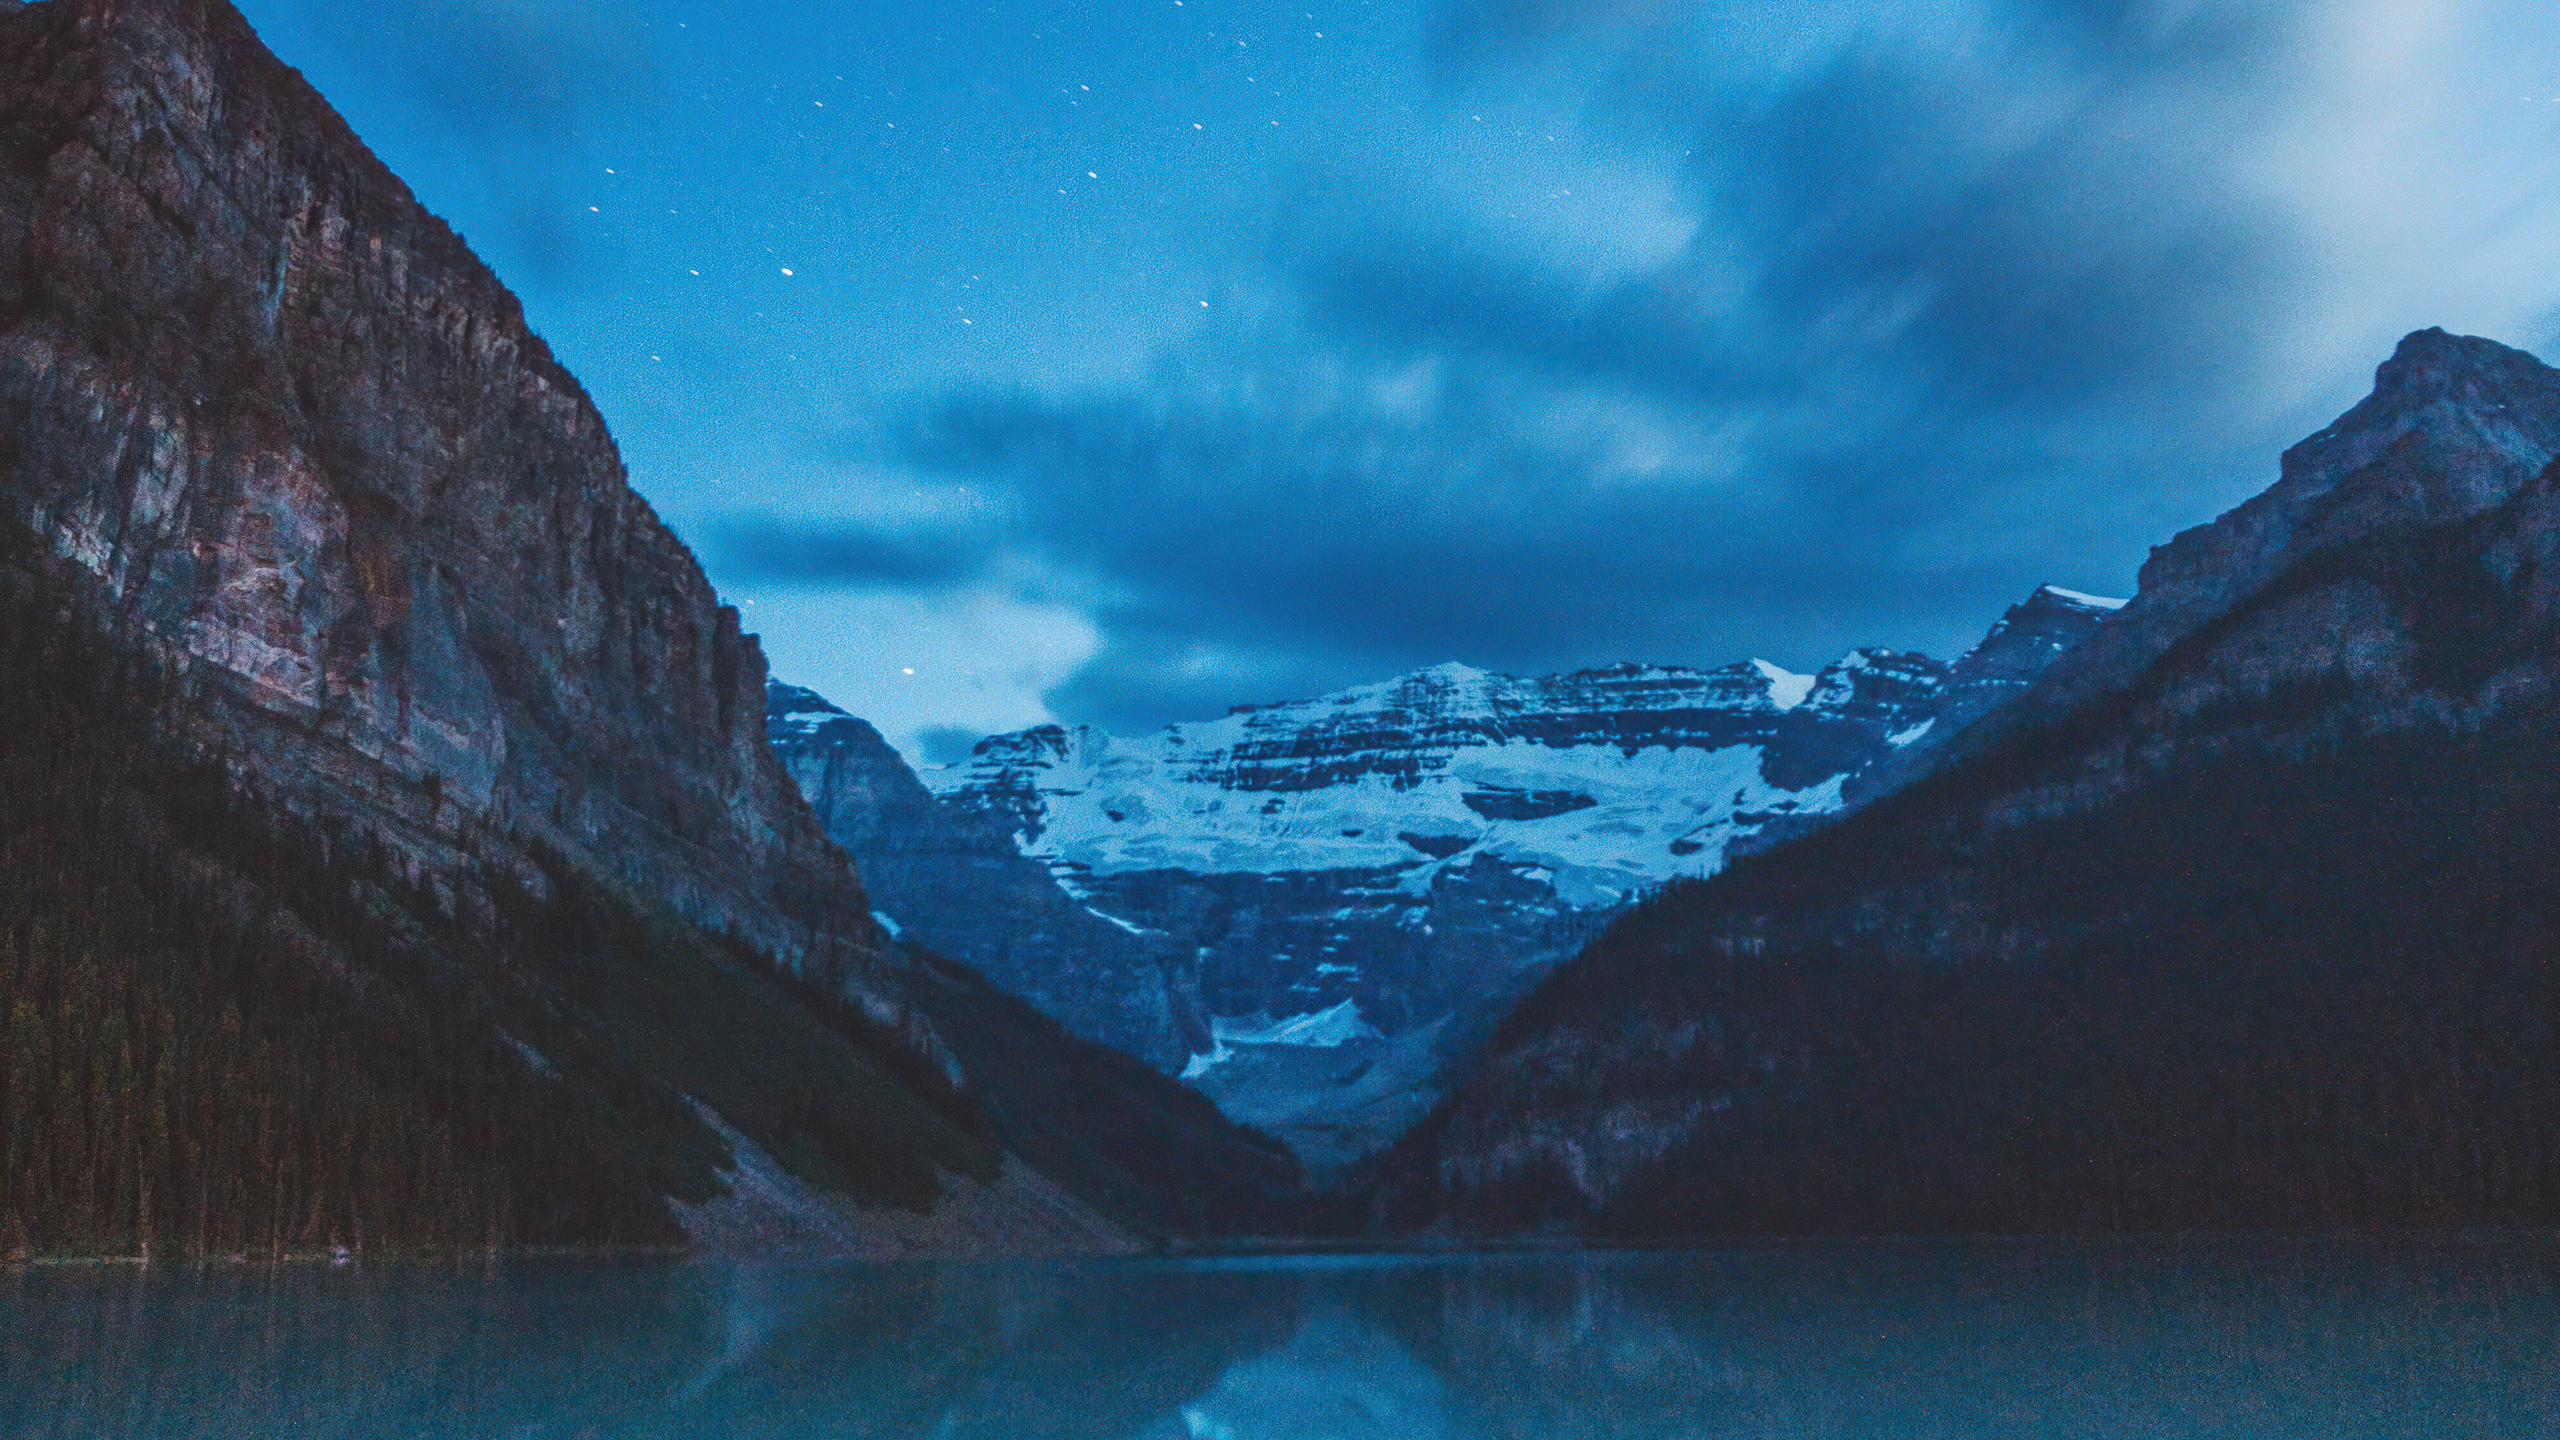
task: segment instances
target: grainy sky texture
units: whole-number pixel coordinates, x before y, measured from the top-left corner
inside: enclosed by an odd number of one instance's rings
[[[602,0],[247,0],[251,21],[491,263],[602,405],[643,490],[699,552],[787,677],[817,686],[920,756],[1050,717],[1132,731],[1455,659],[1524,675],[1625,659],[1716,664],[1757,654],[1805,670],[1861,643],[1956,653],[2039,581],[2127,594],[2146,549],[2265,486],[2281,449],[2353,402],[2400,333],[2434,323],[2540,350],[2560,328],[2560,12],[2543,0],[1957,0],[1891,5],[1868,0],[1114,0],[1108,3]]]

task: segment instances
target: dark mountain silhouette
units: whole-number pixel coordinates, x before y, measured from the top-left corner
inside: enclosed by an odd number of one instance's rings
[[[1612,1234],[2550,1223],[2560,1212],[2560,910],[2550,899],[2560,846],[2560,375],[2500,344],[2427,330],[2404,340],[2367,401],[2289,453],[2276,488],[2155,553],[2132,604],[2016,701],[1955,739],[1937,770],[1832,827],[1656,897],[1558,972],[1505,1022],[1484,1065],[1383,1168],[1374,1220],[1498,1230],[1553,1224]]]

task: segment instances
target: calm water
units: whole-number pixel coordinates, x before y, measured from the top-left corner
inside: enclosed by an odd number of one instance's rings
[[[0,1274],[0,1436],[89,1437],[1086,1437],[1145,1440],[1491,1437],[2349,1437],[2560,1436],[2560,1244],[2503,1242],[2032,1242],[1791,1246],[1667,1254],[772,1268],[510,1264],[493,1268],[38,1270]]]

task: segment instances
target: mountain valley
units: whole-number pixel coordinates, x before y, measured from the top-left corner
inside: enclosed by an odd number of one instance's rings
[[[1428,1110],[1525,988],[1646,891],[1838,814],[1864,798],[1889,760],[1918,766],[1932,742],[2010,697],[2123,603],[2044,586],[1952,665],[1913,653],[1860,649],[1811,676],[1755,660],[1714,669],[1630,665],[1524,680],[1450,664],[1308,701],[1237,707],[1227,718],[1133,739],[1053,726],[988,738],[967,763],[914,775],[870,728],[808,691],[775,684],[769,721],[774,745],[835,838],[857,858],[885,918],[1030,999],[1078,1032],[1178,1071],[1238,1118],[1287,1140],[1307,1164],[1327,1173],[1382,1148]]]
[[[643,1251],[731,1259],[1126,1253],[1252,1238],[1664,1241],[1755,1234],[2548,1226],[2560,1217],[2560,826],[2560,372],[2495,341],[2419,330],[2379,367],[2371,396],[2287,452],[2271,489],[2154,550],[2130,601],[2040,587],[1958,659],[1860,648],[1821,668],[1620,664],[1523,679],[1453,663],[1132,737],[1055,724],[984,738],[965,762],[918,772],[869,723],[782,679],[630,477],[603,418],[506,289],[224,0],[47,0],[0,8],[0,682],[14,709],[0,736],[0,1259]]]

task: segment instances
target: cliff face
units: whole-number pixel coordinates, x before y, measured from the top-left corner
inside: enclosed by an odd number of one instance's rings
[[[831,837],[857,856],[877,913],[896,934],[973,967],[1048,1014],[1070,1017],[1078,1031],[1171,1073],[1210,1044],[1208,1022],[1198,1003],[1189,954],[1168,937],[1115,921],[1061,889],[1045,868],[1016,849],[1011,833],[980,812],[941,805],[876,729],[805,688],[768,684],[768,726],[774,750]]]
[[[2528,354],[2489,340],[2426,329],[2406,336],[2377,370],[2373,392],[2328,427],[2285,451],[2276,484],[2229,512],[2155,547],[2140,574],[2138,592],[2096,643],[2080,648],[2043,678],[2035,704],[2018,715],[2063,713],[2129,687],[2172,646],[2234,609],[2303,557],[2356,542],[2390,526],[2451,521],[2488,512],[2516,493],[2560,450],[2560,375]],[[1980,737],[1987,743],[2009,732],[1997,724]]]
[[[214,764],[230,797],[177,809],[108,786],[98,801],[162,818],[101,824],[124,849],[66,860],[44,893],[0,901],[80,918],[131,874],[228,873],[226,826],[266,868],[200,892],[318,938],[268,949],[290,973],[227,993],[124,929],[78,921],[96,962],[165,988],[179,1070],[237,1010],[274,1029],[284,1071],[366,1051],[347,1029],[423,1037],[375,1058],[379,1110],[432,1132],[450,1094],[486,1096],[455,1163],[542,1225],[486,1214],[402,1232],[574,1243],[686,1233],[714,1248],[1131,1243],[1131,1233],[1217,1226],[1287,1175],[1286,1163],[1164,1078],[1071,1038],[969,972],[884,938],[846,855],[827,837],[765,741],[764,659],[686,550],[632,490],[596,409],[525,325],[518,303],[222,0],[53,0],[0,13],[0,570],[19,658],[60,650],[168,682],[97,704],[151,712],[124,748],[175,775]],[[557,1184],[567,1146],[621,1157],[591,1181],[611,1194],[580,1211],[523,1191]],[[52,1235],[97,1203],[50,1192],[0,1202]],[[327,1130],[302,1093],[274,1087],[267,1115],[289,1135]],[[880,1205],[967,1217],[884,1241]],[[529,1112],[566,1134],[549,1159],[506,1135]],[[46,731],[0,790],[78,750]],[[259,1195],[303,1172],[244,1169],[214,1187]],[[60,797],[39,787],[19,810],[77,830]],[[43,1063],[88,1067],[94,1031],[63,1039]],[[44,1095],[0,1082],[0,1108],[50,1115]],[[50,1004],[54,962],[9,973]],[[107,1229],[150,1241],[149,1207]],[[322,1167],[360,1196],[361,1165]]]
[[[2047,586],[2006,611],[1981,642],[1952,665],[1927,732],[1847,777],[1843,784],[1841,811],[1853,810],[1914,782],[1973,742],[1959,740],[1969,727],[2028,695],[2051,668],[2109,623],[2128,602]],[[1759,852],[1815,829],[1833,816],[1775,823],[1735,849],[1736,855]],[[2041,695],[2023,704],[2009,720],[2026,725],[2051,714],[2053,701]]]
[[[2422,331],[2383,367],[2375,395],[2292,453],[2277,490],[2164,549],[2126,609],[1916,783],[1815,836],[1664,896],[1616,927],[1522,1004],[1447,1112],[1396,1157],[1384,1210],[1498,1228],[1563,1221],[1621,1233],[2549,1223],[2560,1207],[2551,1117],[2560,1101],[2560,935],[2542,898],[2560,856],[2545,818],[2560,804],[2560,464],[2560,376],[2505,346]]]
[[[480,831],[530,830],[782,955],[851,966],[876,950],[851,880],[762,744],[762,658],[685,549],[631,489],[602,420],[493,276],[219,0],[55,0],[0,19],[0,462],[11,478],[0,504],[103,582],[129,620],[194,658],[200,686],[224,696],[229,742],[260,781],[314,809],[360,814],[429,871],[452,871]]]

